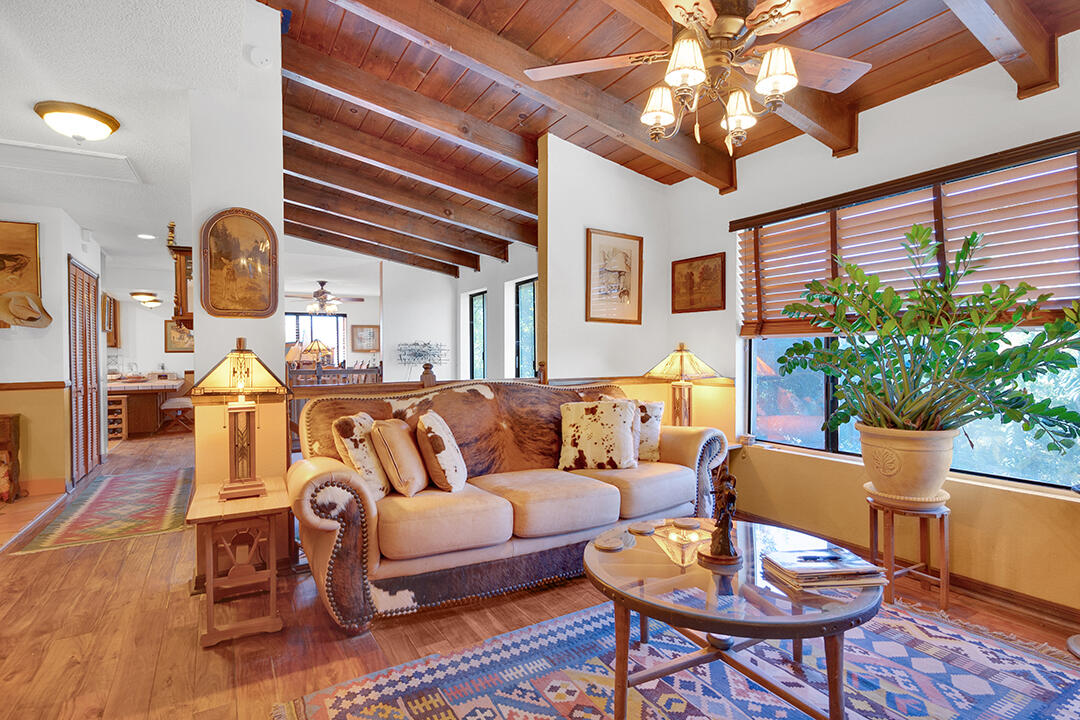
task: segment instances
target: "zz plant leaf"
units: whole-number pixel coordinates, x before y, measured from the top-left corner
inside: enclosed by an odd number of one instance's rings
[[[807,340],[794,343],[779,361],[781,375],[805,368],[836,378],[837,407],[823,426],[833,430],[854,418],[868,426],[912,430],[949,430],[986,417],[1019,424],[1037,438],[1046,438],[1048,450],[1064,453],[1080,436],[1080,414],[1047,398],[1034,398],[1023,385],[1041,376],[1076,368],[1080,342],[1080,303],[1075,302],[1048,322],[1025,344],[1011,344],[1006,334],[1015,328],[1037,323],[1041,305],[1051,297],[1022,282],[1013,288],[1005,284],[973,283],[969,276],[979,277],[976,259],[984,239],[978,232],[965,237],[951,260],[938,267],[938,243],[929,227],[914,225],[903,241],[913,289],[896,290],[854,263],[836,257],[842,271],[836,279],[810,281],[800,301],[784,307],[783,315],[804,320],[839,337],[839,342],[829,344]]]

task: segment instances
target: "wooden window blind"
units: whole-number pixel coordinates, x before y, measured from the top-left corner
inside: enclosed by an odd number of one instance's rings
[[[981,268],[960,286],[975,290],[983,284],[1005,282],[1013,286],[1023,281],[1055,296],[1043,307],[1050,309],[1063,307],[1080,298],[1080,246],[1078,234],[1077,154],[1069,154],[945,184],[941,187],[947,256],[951,263],[965,236],[974,231],[984,233],[983,245],[976,259]]]
[[[916,223],[930,226],[945,243],[936,263],[924,268],[924,275],[941,273],[941,263],[952,261],[964,237],[977,230],[985,239],[977,260],[980,269],[963,287],[976,289],[986,282],[1016,284],[1023,281],[1055,296],[1044,307],[1054,313],[1080,297],[1080,218],[1078,214],[1080,175],[1080,151],[1029,160],[1006,168],[938,181],[942,171],[934,171],[929,185],[774,222],[746,228],[742,220],[731,223],[739,230],[742,319],[741,336],[822,334],[806,322],[783,317],[782,311],[785,305],[799,300],[809,280],[835,277],[834,253],[858,265],[900,291],[913,288],[910,265],[901,243],[906,232]],[[858,191],[853,195],[862,200],[866,195]]]

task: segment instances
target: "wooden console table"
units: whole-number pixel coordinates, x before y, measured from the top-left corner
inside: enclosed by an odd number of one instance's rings
[[[218,496],[220,486],[216,483],[207,483],[197,488],[188,510],[186,522],[197,526],[197,532],[202,536],[205,588],[206,632],[201,635],[200,644],[205,648],[226,640],[259,633],[279,631],[282,627],[282,620],[277,608],[277,530],[279,517],[287,517],[291,506],[283,477],[264,478],[267,492],[265,496],[221,501]],[[223,625],[216,624],[214,605],[220,600],[237,592],[268,591],[268,611],[265,615]],[[230,570],[220,577],[217,559],[221,550],[232,560]],[[257,567],[261,562],[263,569]]]
[[[939,591],[939,607],[943,610],[948,609],[949,573],[949,508],[944,506],[932,509],[907,509],[884,504],[868,497],[870,541],[870,563],[878,564],[878,512],[882,513],[884,525],[884,555],[883,562],[888,583],[885,589],[885,602],[893,603],[895,578],[907,574],[920,578],[924,587],[936,586]],[[915,517],[919,519],[920,531],[920,563],[897,569],[895,555],[895,515]],[[930,520],[938,518],[940,532],[938,572],[937,576],[930,574],[931,556]]]

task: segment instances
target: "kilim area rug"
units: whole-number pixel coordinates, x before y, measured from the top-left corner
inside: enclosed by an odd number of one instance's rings
[[[59,516],[43,529],[19,554],[101,542],[120,538],[169,532],[183,529],[193,476],[193,468],[174,470],[106,476],[97,478],[65,507]]]
[[[273,720],[326,720],[346,718],[368,720],[522,720],[561,718],[588,720],[610,717],[613,711],[613,617],[609,603],[499,636],[456,654],[436,655],[340,684],[272,708]],[[896,606],[884,606],[876,618],[846,634],[845,661],[846,706],[848,720],[918,718],[961,720],[1080,720],[1080,667]],[[631,688],[628,717],[634,720],[791,720],[808,717],[718,661]],[[740,652],[743,660],[815,707],[827,708],[825,661],[821,639],[804,642],[804,665],[793,664],[789,641],[768,642]],[[635,629],[631,633],[631,672],[695,649],[687,639],[654,621],[649,645],[638,646]]]

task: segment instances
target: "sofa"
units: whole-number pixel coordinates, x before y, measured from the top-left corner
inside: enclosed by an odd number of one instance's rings
[[[336,624],[351,634],[365,631],[374,619],[540,585],[580,575],[584,545],[606,529],[627,521],[708,513],[712,503],[710,473],[725,457],[727,443],[722,433],[712,428],[662,426],[659,462],[641,462],[634,468],[562,471],[557,468],[561,446],[561,404],[627,395],[613,384],[558,386],[519,381],[484,380],[447,383],[428,388],[395,392],[358,390],[309,400],[298,417],[303,459],[290,466],[286,479],[303,549],[324,605]],[[331,428],[337,418],[365,411],[375,419],[400,418],[414,428],[420,415],[430,410],[439,413],[453,432],[467,467],[469,480],[461,491],[447,492],[431,486],[410,497],[393,493],[376,501],[358,474],[337,455]]]

